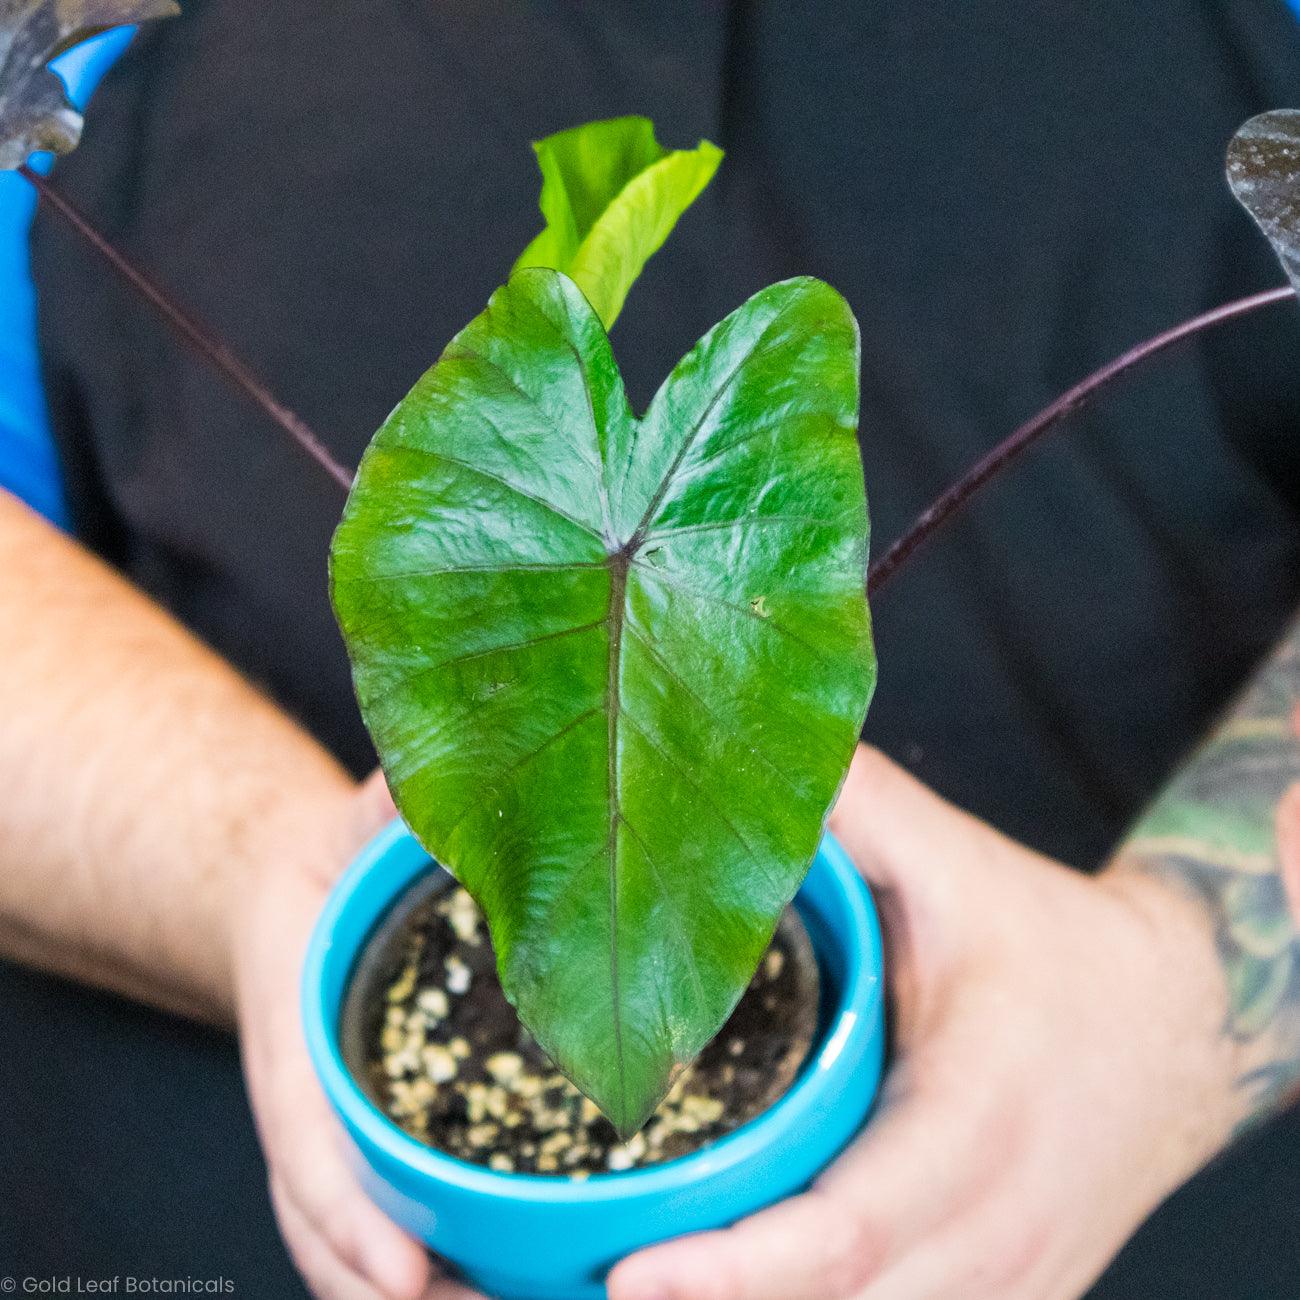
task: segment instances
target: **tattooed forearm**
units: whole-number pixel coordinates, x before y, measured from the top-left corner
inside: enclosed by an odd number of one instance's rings
[[[1229,991],[1229,1013],[1225,1031],[1237,1044],[1241,1066],[1238,1083],[1247,1116],[1263,1115],[1294,1093],[1300,1078],[1300,620],[1205,745],[1180,771],[1126,839],[1115,864],[1119,869],[1151,872],[1197,894],[1208,908]]]

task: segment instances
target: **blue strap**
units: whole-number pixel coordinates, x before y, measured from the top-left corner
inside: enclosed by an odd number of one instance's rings
[[[15,494],[54,521],[66,525],[67,514],[42,385],[36,342],[35,297],[30,275],[28,237],[36,200],[31,186],[14,172],[0,172],[0,486]],[[83,109],[104,72],[128,44],[135,28],[121,28],[102,34],[68,51],[52,64],[64,80],[72,103]],[[32,167],[47,172],[53,159],[47,154],[33,157]]]

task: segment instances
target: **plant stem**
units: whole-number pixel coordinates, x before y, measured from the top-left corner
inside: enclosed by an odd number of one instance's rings
[[[1132,368],[1184,338],[1269,305],[1296,296],[1295,289],[1287,285],[1227,303],[1181,323],[1133,347],[1082,380],[1018,428],[973,465],[962,478],[943,492],[868,570],[867,592],[874,595],[916,550],[956,514],[984,486],[1062,419],[1087,404],[1096,392]]]
[[[116,273],[163,316],[185,343],[211,364],[277,424],[346,491],[351,487],[353,474],[333,457],[316,434],[299,416],[276,400],[269,390],[225,344],[214,338],[91,224],[89,220],[43,176],[24,165],[17,170],[35,188],[42,199],[109,263]]]

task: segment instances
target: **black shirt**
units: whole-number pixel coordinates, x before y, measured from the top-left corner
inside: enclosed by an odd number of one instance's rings
[[[1232,130],[1254,112],[1300,101],[1300,28],[1282,0],[1026,1],[1015,6],[902,4],[901,0],[190,0],[185,18],[148,30],[96,97],[83,147],[59,167],[60,182],[116,238],[251,362],[347,463],[456,329],[470,320],[540,223],[530,139],[583,120],[637,111],[656,119],[662,141],[692,145],[701,135],[727,150],[721,172],[634,289],[613,339],[632,397],[641,406],[673,363],[715,321],[768,281],[809,272],[831,281],[850,300],[863,328],[861,437],[877,549],[981,451],[1079,376],[1136,340],[1215,303],[1282,279],[1221,177]],[[884,591],[873,609],[882,677],[865,733],[938,790],[1043,851],[1094,867],[1300,605],[1300,314],[1282,306],[1183,348],[1110,394],[984,496]],[[324,553],[342,502],[337,487],[165,331],[56,225],[38,223],[36,253],[44,357],[77,532],[278,697],[358,773],[373,763],[326,598]],[[1204,1267],[1168,1295],[1300,1295],[1300,1264],[1238,1262],[1211,1291]],[[1258,1216],[1279,1199],[1293,1256],[1300,1174],[1276,1188],[1257,1170],[1238,1188]],[[1146,1287],[1185,1265],[1150,1251]],[[1216,1183],[1182,1214],[1205,1214]]]

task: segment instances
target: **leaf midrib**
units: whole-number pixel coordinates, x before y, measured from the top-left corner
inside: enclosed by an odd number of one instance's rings
[[[766,346],[771,330],[788,308],[781,306],[750,345],[734,363],[688,431],[631,534],[619,549],[608,554],[610,589],[607,617],[609,628],[607,685],[606,689],[608,809],[607,851],[609,875],[610,989],[620,1103],[619,1128],[625,1122],[627,1111],[627,1084],[623,1034],[618,935],[618,826],[623,820],[621,811],[618,730],[621,707],[621,663],[627,587],[630,570],[652,527],[655,515],[708,420],[743,368]],[[644,427],[645,419],[633,421],[636,428]],[[595,409],[590,410],[595,428]],[[673,382],[675,370],[666,383]]]
[[[608,614],[609,644],[606,694],[608,807],[607,850],[609,881],[610,983],[614,1040],[620,1099],[618,1129],[623,1129],[627,1114],[627,1087],[620,989],[618,926],[618,861],[617,842],[621,811],[618,736],[618,724],[621,711],[621,666],[622,636],[626,612],[626,591],[631,560],[626,547],[609,557],[610,584]]]

